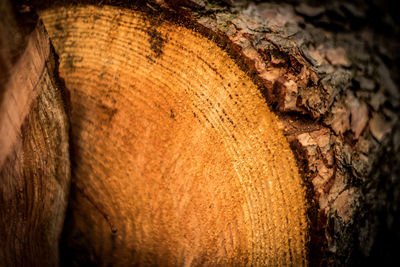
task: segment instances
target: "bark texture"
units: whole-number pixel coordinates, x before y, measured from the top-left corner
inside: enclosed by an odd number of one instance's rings
[[[385,251],[392,251],[388,264],[395,259],[398,236],[398,227],[399,179],[397,174],[399,141],[399,96],[396,57],[398,60],[398,30],[391,21],[377,25],[367,24],[374,11],[381,15],[379,7],[372,2],[353,4],[331,1],[324,6],[293,2],[293,5],[280,4],[236,2],[228,5],[222,5],[199,1],[186,8],[168,3],[161,5],[180,14],[201,27],[214,38],[225,40],[228,48],[242,63],[252,77],[257,80],[271,106],[282,117],[282,126],[297,155],[303,170],[305,182],[309,184],[311,206],[310,213],[312,221],[310,247],[311,264],[347,265],[367,263],[373,260],[380,261]],[[280,69],[272,78],[270,69]],[[395,34],[388,34],[389,30],[380,31],[389,27]],[[384,240],[392,240],[389,244]]]
[[[258,82],[271,106],[282,119],[282,126],[298,157],[299,163],[303,168],[305,182],[309,184],[311,206],[310,214],[313,224],[311,228],[310,252],[311,262],[316,265],[362,264],[372,260],[380,261],[383,251],[392,251],[392,257],[388,262],[396,259],[395,253],[398,235],[398,225],[399,181],[397,169],[399,158],[399,96],[396,58],[398,60],[398,29],[389,16],[388,23],[381,23],[377,26],[368,24],[374,11],[380,16],[382,11],[374,2],[351,4],[332,1],[323,6],[306,3],[281,4],[236,2],[226,5],[199,1],[186,3],[186,8],[167,1],[158,4],[183,16],[219,42],[223,41],[252,77]],[[276,70],[275,75],[271,75],[271,70]],[[384,240],[391,240],[390,245]]]
[[[24,15],[32,20],[25,20],[24,25],[17,24],[14,15],[14,11],[7,1],[1,1],[2,20],[0,26],[1,67],[0,124],[0,266],[56,266],[60,263],[58,245],[66,212],[69,189],[70,176],[68,130],[68,123],[62,93],[56,83],[56,60],[51,47],[50,42],[43,25],[28,14]]]

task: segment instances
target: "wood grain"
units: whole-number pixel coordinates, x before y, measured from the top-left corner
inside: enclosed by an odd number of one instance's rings
[[[27,44],[14,65],[10,64],[9,77],[5,84],[0,106],[0,266],[55,266],[59,265],[58,246],[66,210],[70,181],[68,123],[62,93],[55,80],[56,61],[52,52],[49,39],[42,24],[38,23],[36,27],[27,38]]]
[[[111,7],[79,6],[47,9],[40,13],[60,58],[60,74],[71,93],[71,114],[73,151],[73,175],[74,193],[71,203],[69,243],[84,249],[87,261],[103,266],[156,265],[164,266],[177,265],[306,265],[307,224],[305,192],[292,152],[278,125],[277,118],[269,109],[257,87],[226,52],[213,42],[192,30],[165,20],[160,20],[141,12]]]

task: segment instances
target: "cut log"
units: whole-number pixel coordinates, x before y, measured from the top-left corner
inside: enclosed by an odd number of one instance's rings
[[[71,93],[71,117],[73,148],[73,181],[76,190],[71,201],[71,236],[76,247],[89,244],[85,251],[95,264],[121,266],[140,264],[164,266],[188,265],[280,265],[290,262],[296,265],[305,265],[308,224],[305,192],[292,151],[278,126],[277,117],[271,112],[257,87],[227,53],[210,40],[192,30],[163,19],[157,19],[144,12],[112,7],[81,6],[48,9],[40,13],[60,58],[60,74]]]
[[[159,0],[122,2],[87,0],[56,1],[51,4],[36,0],[23,7],[37,8],[60,57],[60,73],[71,95],[72,151],[72,183],[70,205],[61,242],[64,265],[116,265],[278,265],[347,266],[371,264],[390,265],[400,261],[397,255],[400,242],[400,141],[399,42],[400,28],[396,23],[396,11],[385,11],[386,6],[375,1],[330,1],[315,7],[312,1],[290,1],[286,3],[255,3],[247,1]]]
[[[2,70],[1,76],[0,121],[0,266],[57,266],[59,262],[58,242],[60,238],[67,206],[70,176],[68,133],[68,123],[62,93],[55,80],[56,62],[49,40],[43,25],[37,22],[22,29],[14,19],[14,14],[7,1],[2,1],[1,14],[7,14],[7,21],[0,21],[0,59]]]

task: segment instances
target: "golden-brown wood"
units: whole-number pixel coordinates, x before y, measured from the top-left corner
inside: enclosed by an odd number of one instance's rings
[[[306,265],[307,222],[305,193],[292,152],[278,125],[276,117],[269,109],[256,86],[225,52],[213,42],[192,30],[168,21],[160,21],[141,12],[110,7],[81,6],[75,7],[46,9],[40,13],[60,57],[60,73],[71,93],[71,118],[74,155],[73,181],[77,190],[71,204],[71,217],[76,241],[85,248],[94,262],[100,265],[126,266],[135,264],[176,265]]]

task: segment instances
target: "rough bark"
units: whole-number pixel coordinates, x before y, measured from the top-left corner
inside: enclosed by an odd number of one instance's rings
[[[398,28],[392,21],[390,16],[377,25],[370,25],[371,17],[381,14],[382,8],[373,1],[365,3],[343,3],[339,1],[330,1],[322,6],[312,5],[312,1],[302,2],[292,1],[288,4],[272,3],[185,1],[165,1],[109,3],[120,7],[147,12],[161,21],[166,20],[194,29],[214,42],[229,53],[259,88],[271,108],[280,119],[280,125],[297,158],[304,182],[308,187],[310,221],[309,262],[313,265],[346,265],[366,263],[384,258],[389,262],[396,259],[395,252],[399,242],[399,157],[400,141],[398,72]],[[68,249],[75,261],[93,261],[92,244],[82,242],[74,243],[78,238],[70,235],[74,230],[67,227],[66,240],[71,243]],[[77,184],[75,189],[77,193],[72,200],[72,207],[83,203],[75,201],[85,195]],[[46,9],[48,5],[38,4],[39,9]],[[72,208],[71,216],[67,223],[74,222]],[[155,51],[163,47],[154,44]],[[98,5],[98,1],[85,1],[90,3]],[[66,3],[56,2],[55,7]],[[93,202],[90,197],[86,197],[88,202]]]
[[[370,26],[368,22],[373,13],[381,14],[379,7],[371,3],[359,3],[360,9],[354,4],[330,2],[324,6],[313,6],[306,3],[290,5],[280,4],[235,3],[226,5],[198,1],[184,7],[165,1],[161,6],[184,17],[211,37],[224,44],[258,83],[274,111],[281,117],[283,128],[302,166],[305,182],[309,184],[311,206],[310,211],[311,221],[310,260],[313,265],[359,264],[382,260],[384,251],[391,251],[389,263],[394,260],[398,237],[398,217],[397,213],[399,198],[397,169],[399,158],[399,97],[397,69],[398,27],[392,22]],[[274,76],[269,70],[279,69]],[[387,34],[391,28],[395,34]]]
[[[392,25],[394,33],[399,32],[393,23],[380,24],[381,28],[367,24],[374,11],[379,15],[379,8],[369,2],[364,9],[358,9],[355,4],[331,2],[324,6],[311,6],[305,3],[299,5],[239,3],[228,5],[211,4],[199,1],[189,7],[176,6],[169,2],[160,5],[179,14],[195,24],[199,24],[203,31],[215,38],[224,40],[228,48],[240,60],[251,76],[257,80],[271,106],[281,116],[283,128],[296,153],[304,175],[305,182],[309,183],[311,206],[310,213],[312,221],[310,247],[311,263],[326,265],[359,264],[382,260],[384,251],[392,251],[388,264],[397,259],[395,255],[398,237],[398,189],[399,179],[397,173],[399,146],[399,97],[396,57],[398,60],[398,42],[395,35],[386,34],[390,29],[381,31]],[[268,70],[282,68],[275,77],[268,77]],[[354,21],[359,23],[359,28],[350,25]],[[393,61],[388,58],[393,55]]]
[[[67,205],[70,177],[68,133],[68,123],[62,94],[55,79],[56,60],[43,24],[37,21],[32,14],[24,14],[25,20],[21,24],[16,20],[14,11],[7,1],[1,1],[0,40],[1,89],[0,100],[0,266],[57,266],[59,262],[58,242],[60,238]]]

